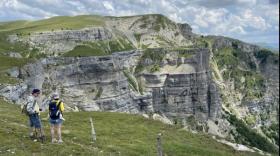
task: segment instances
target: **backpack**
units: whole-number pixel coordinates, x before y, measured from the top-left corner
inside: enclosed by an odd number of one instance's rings
[[[27,109],[27,107],[28,103],[26,103],[22,106],[21,113],[26,115],[27,116],[31,115],[30,114]],[[34,108],[36,102],[34,99],[33,108]]]
[[[57,101],[51,101],[49,104],[49,114],[50,118],[54,120],[59,119],[61,113],[60,110],[60,106],[61,102],[60,100],[58,104],[57,105]]]

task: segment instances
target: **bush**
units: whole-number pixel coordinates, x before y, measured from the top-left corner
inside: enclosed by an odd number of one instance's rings
[[[160,71],[160,66],[157,64],[155,64],[155,66],[154,64],[150,70],[151,73],[158,72],[156,71]]]
[[[272,143],[271,143],[265,138],[253,130],[248,127],[242,120],[238,119],[235,115],[229,114],[229,115],[228,119],[230,123],[236,127],[236,131],[239,133],[236,135],[234,135],[235,138],[238,143],[242,143],[245,144],[258,148],[262,150],[270,153],[274,153],[278,152],[278,151]]]

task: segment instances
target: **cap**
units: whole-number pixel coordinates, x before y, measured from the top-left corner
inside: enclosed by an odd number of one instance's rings
[[[38,89],[33,89],[32,94],[36,93],[40,93],[41,91]]]
[[[59,99],[59,94],[58,93],[54,93],[52,96],[53,99]]]

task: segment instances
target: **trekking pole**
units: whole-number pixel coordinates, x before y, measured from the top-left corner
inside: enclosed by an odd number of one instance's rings
[[[162,134],[160,132],[157,137],[157,144],[158,156],[163,156],[163,154],[161,142],[161,138]]]
[[[93,123],[92,117],[90,117],[91,129],[92,139],[94,143],[96,140],[96,135]]]

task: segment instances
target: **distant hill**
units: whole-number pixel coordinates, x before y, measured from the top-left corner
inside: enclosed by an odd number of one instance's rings
[[[266,48],[276,53],[279,53],[279,44],[277,43],[263,43],[257,42],[259,43],[253,43],[261,47]]]

